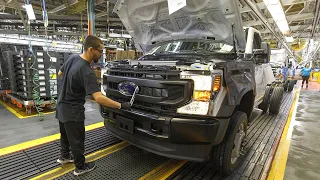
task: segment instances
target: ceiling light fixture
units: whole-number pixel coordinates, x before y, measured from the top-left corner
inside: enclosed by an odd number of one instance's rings
[[[288,36],[290,37],[285,36],[285,38],[288,43],[292,43],[294,40],[292,36]]]
[[[36,20],[35,14],[33,8],[31,4],[26,4],[21,7],[25,8],[28,16],[29,20]]]
[[[287,35],[290,33],[290,29],[288,23],[286,19],[286,17],[281,4],[279,0],[263,0],[267,8],[275,22],[282,33],[283,35]]]

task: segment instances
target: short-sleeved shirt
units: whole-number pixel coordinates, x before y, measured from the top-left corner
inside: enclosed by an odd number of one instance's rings
[[[84,105],[85,103],[85,96],[95,93],[100,91],[96,76],[90,66],[89,62],[83,59],[78,55],[72,55],[62,66],[59,70],[63,73],[61,82],[60,91],[58,96],[56,112],[56,117],[60,122],[77,121],[84,121],[85,117],[84,111],[85,111]]]
[[[304,67],[302,70],[302,76],[306,76],[306,77],[310,76],[311,70],[312,72],[312,68],[308,68]]]

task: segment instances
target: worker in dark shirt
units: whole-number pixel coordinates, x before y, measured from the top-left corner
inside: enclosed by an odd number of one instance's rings
[[[61,156],[57,161],[62,164],[74,162],[76,168],[73,175],[80,175],[95,169],[95,163],[91,162],[85,163],[85,159],[84,155],[85,149],[84,145],[85,135],[85,126],[84,122],[85,118],[85,109],[84,107],[86,95],[92,95],[96,102],[107,107],[121,109],[130,109],[130,102],[122,103],[121,104],[102,95],[95,75],[93,71],[90,67],[90,63],[93,62],[97,63],[101,57],[103,52],[103,43],[98,37],[90,35],[84,40],[84,52],[80,55],[72,55],[63,65],[58,73],[58,75],[62,78],[61,83],[61,87],[57,102],[56,117],[59,121],[61,138],[60,137],[61,147]],[[71,150],[73,157],[71,156],[69,146]]]

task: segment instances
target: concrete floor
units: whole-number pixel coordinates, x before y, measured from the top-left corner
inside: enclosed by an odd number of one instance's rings
[[[0,148],[2,148],[32,140],[59,133],[59,127],[57,119],[55,117],[55,113],[51,114],[45,115],[45,121],[39,121],[38,117],[34,117],[23,119],[18,118],[8,110],[4,106],[0,105]],[[103,121],[103,119],[99,112],[98,104],[89,100],[85,105],[86,110],[85,113],[86,117],[85,124],[88,125]]]
[[[290,145],[289,154],[285,171],[285,180],[320,180],[320,92],[315,90],[310,90],[302,89],[301,92],[298,104],[296,116],[294,123],[291,143]]]

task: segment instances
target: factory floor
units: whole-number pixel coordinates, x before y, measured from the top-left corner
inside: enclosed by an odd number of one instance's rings
[[[0,149],[5,147],[10,146],[32,140],[59,133],[59,125],[54,112],[45,115],[45,119],[41,122],[37,116],[32,116],[28,118],[21,118],[17,117],[16,113],[12,113],[12,108],[1,105],[0,106]],[[88,99],[85,105],[86,111],[85,110],[86,119],[85,124],[88,125],[100,122],[104,121],[103,120],[99,112],[98,105],[97,103],[89,99]],[[7,110],[8,107],[11,111]]]
[[[204,163],[194,163],[170,159],[147,152],[121,141],[105,130],[97,103],[89,99],[85,105],[86,109],[86,121],[87,139],[85,143],[87,160],[96,160],[98,164],[98,169],[83,178],[96,179],[114,178],[123,179],[150,179],[150,177],[167,177],[163,179],[199,179],[261,179],[276,180],[280,179],[291,180],[305,179],[312,180],[320,179],[320,142],[320,108],[320,85],[315,82],[309,82],[309,89],[301,88],[301,81],[297,81],[296,88],[292,93],[286,93],[282,106],[282,111],[278,116],[262,115],[251,125],[249,135],[251,139],[247,144],[249,151],[244,161],[236,172],[232,176],[224,177],[209,170],[211,165]],[[63,179],[77,179],[71,174],[72,166],[60,167],[55,161],[59,153],[59,126],[54,113],[46,114],[44,121],[39,121],[37,116],[21,119],[0,104],[0,162],[0,166],[5,165],[3,171],[6,173],[0,173],[0,179],[23,179],[27,178],[46,179],[58,178]],[[10,170],[9,166],[17,170]]]
[[[295,116],[294,121],[291,122],[290,131],[292,131],[291,141],[290,146],[286,167],[284,179],[287,180],[300,180],[304,179],[309,180],[313,180],[320,179],[320,136],[320,85],[315,82],[310,82],[308,89],[302,89],[300,93],[299,99],[297,104],[297,108]]]
[[[319,143],[320,135],[320,85],[316,82],[309,82],[309,87],[306,89],[306,84],[301,88],[302,82],[299,80],[296,86],[298,89],[298,94],[293,105],[288,119],[289,119],[283,133],[276,153],[272,165],[269,175],[268,180],[276,180],[280,179],[289,180],[320,180],[320,141]]]

